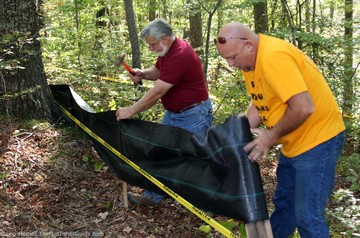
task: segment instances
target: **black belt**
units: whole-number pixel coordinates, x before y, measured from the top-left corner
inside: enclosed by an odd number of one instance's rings
[[[177,113],[181,113],[197,106],[201,104],[202,104],[208,100],[203,100],[198,102],[197,102],[190,105],[176,112]]]

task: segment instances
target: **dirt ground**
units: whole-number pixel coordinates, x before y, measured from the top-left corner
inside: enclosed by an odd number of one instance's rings
[[[78,133],[76,129],[67,127],[61,129],[45,123],[34,126],[23,125],[21,121],[2,121],[0,129],[0,237],[131,237],[135,238],[176,237],[221,237],[220,233],[213,230],[208,234],[200,230],[200,226],[207,224],[180,204],[168,198],[158,207],[148,207],[130,206],[128,209],[124,207],[121,181],[105,166],[101,165],[101,161],[88,139],[83,133]],[[270,212],[273,206],[271,200],[276,182],[275,172],[276,166],[276,159],[264,161],[260,166],[263,180],[264,188],[268,202],[268,209]],[[230,218],[216,216],[212,217],[217,221],[226,221]],[[129,186],[129,191],[141,192],[141,188]]]

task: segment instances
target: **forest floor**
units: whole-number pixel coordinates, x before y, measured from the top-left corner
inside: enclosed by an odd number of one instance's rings
[[[206,223],[171,198],[166,199],[160,206],[150,207],[130,206],[128,209],[124,207],[121,181],[105,166],[96,167],[101,161],[87,137],[73,128],[52,126],[46,123],[34,125],[25,125],[21,120],[3,121],[0,125],[0,237],[130,237],[134,238],[177,237],[222,237],[220,233],[213,230],[208,234],[198,229]],[[271,200],[276,182],[276,159],[263,161],[260,165],[264,188],[266,195],[269,212],[273,207]],[[336,177],[336,187],[348,186],[342,177]],[[130,186],[127,190],[140,193],[141,188]],[[229,218],[214,215],[215,221],[225,221]],[[329,206],[333,206],[332,199]]]

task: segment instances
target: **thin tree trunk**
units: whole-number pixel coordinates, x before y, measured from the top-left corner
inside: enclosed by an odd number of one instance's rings
[[[255,32],[258,33],[265,33],[269,31],[268,24],[267,2],[267,0],[263,0],[265,1],[255,3],[254,6],[254,14]]]
[[[272,32],[274,30],[275,26],[275,13],[277,9],[278,4],[278,0],[275,0],[271,2],[270,11],[270,17],[271,21],[270,24],[270,28],[269,32]]]
[[[156,16],[156,6],[157,8],[156,0],[151,0],[148,2],[149,6],[148,4],[149,14],[149,21],[151,21],[155,20]]]
[[[138,37],[134,14],[133,4],[133,0],[124,0],[125,9],[126,15],[126,20],[128,28],[132,53],[132,63],[133,67],[140,68],[141,68],[140,50]]]
[[[296,39],[295,32],[296,30],[294,24],[293,18],[289,7],[287,3],[287,0],[281,0],[282,6],[284,8],[282,8],[285,13],[288,20],[289,25],[290,24],[292,35],[292,42],[295,46],[296,44]]]
[[[81,56],[82,50],[81,42],[80,25],[80,20],[78,4],[78,0],[74,0],[75,8],[75,17],[77,33],[76,38],[77,40],[78,50],[79,48],[77,56],[79,70],[82,72]]]
[[[221,9],[218,9],[217,14],[217,19],[218,17],[217,23],[217,27],[216,32],[220,32],[219,31],[224,24],[224,13],[223,9],[219,8]]]
[[[190,42],[192,46],[202,60],[204,52],[203,48],[202,21],[201,7],[195,2],[192,3],[188,1],[189,4],[192,4],[191,7],[190,11],[195,14],[190,14],[189,18],[190,24]]]
[[[345,75],[344,79],[343,99],[343,103],[342,107],[344,114],[351,115],[353,110],[354,89],[353,78],[354,80],[353,67],[353,51],[354,51],[352,42],[353,38],[353,0],[345,0],[345,31],[344,35],[345,41],[344,47],[345,63]],[[345,121],[346,119],[348,117],[345,117]]]
[[[206,42],[205,55],[204,70],[205,80],[207,84],[207,74],[208,64],[209,50],[210,38],[210,34],[212,18],[218,8],[222,2],[222,0],[217,0],[217,2],[214,8],[212,11],[208,10],[202,2],[203,1],[198,0],[198,2],[202,7],[209,15],[207,23],[207,31]]]
[[[161,16],[169,22],[170,25],[171,23],[171,15],[168,20],[167,9],[168,9],[167,5],[167,1],[165,0],[161,0],[163,5],[163,11],[162,15],[164,16]]]

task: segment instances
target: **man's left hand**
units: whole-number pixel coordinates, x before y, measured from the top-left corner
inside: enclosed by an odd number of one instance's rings
[[[121,120],[122,119],[126,119],[131,117],[132,115],[133,117],[133,113],[130,107],[127,107],[123,108],[118,108],[115,114],[117,121]]]

